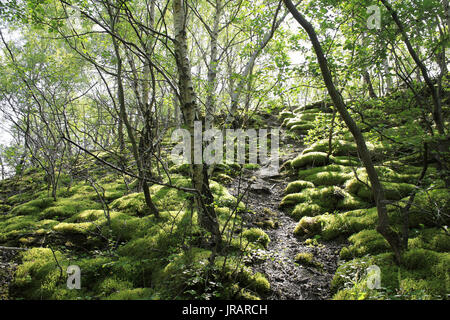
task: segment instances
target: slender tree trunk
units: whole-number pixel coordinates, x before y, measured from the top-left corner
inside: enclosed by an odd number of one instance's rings
[[[359,155],[366,169],[373,192],[378,214],[378,223],[377,230],[388,242],[393,250],[398,262],[401,262],[401,250],[400,237],[390,226],[386,205],[386,199],[384,191],[374,166],[364,138],[359,128],[349,113],[341,95],[337,90],[333,82],[331,73],[329,69],[327,60],[324,54],[316,33],[313,27],[296,8],[290,0],[282,0],[293,16],[306,31],[312,44],[317,57],[324,81],[335,107],[338,111],[352,134],[356,142]]]
[[[143,169],[142,163],[133,129],[129,121],[128,116],[126,110],[124,90],[122,77],[123,69],[123,64],[119,49],[119,46],[115,37],[111,36],[115,53],[117,61],[117,84],[118,88],[117,91],[118,99],[120,110],[120,116],[124,124],[127,131],[128,137],[130,140],[132,152],[137,165],[138,171],[141,178],[142,186],[146,204],[151,214],[154,214],[157,218],[159,215],[159,213],[151,198],[148,184],[145,178],[145,172]],[[109,12],[111,19],[111,28],[112,32],[115,32],[115,27],[116,21],[114,16],[111,11]],[[108,9],[111,10],[110,6]]]
[[[392,78],[390,74],[389,65],[389,60],[387,56],[383,61],[384,76],[386,80],[386,89],[385,93],[387,94],[390,93],[393,87]]]
[[[196,197],[199,225],[211,233],[217,246],[221,245],[221,238],[218,220],[215,212],[213,203],[214,199],[210,190],[207,169],[203,164],[196,164],[194,160],[194,122],[196,118],[197,104],[193,87],[190,62],[188,56],[187,40],[185,26],[186,14],[183,0],[173,0],[173,14],[175,37],[174,46],[175,44],[175,53],[178,72],[178,82],[180,98],[180,108],[183,114],[185,126],[189,129],[191,136],[191,169],[193,188],[199,192]]]
[[[205,126],[205,130],[211,129],[213,125],[216,101],[215,100],[215,95],[216,81],[218,69],[218,39],[219,25],[221,16],[222,8],[222,0],[216,0],[216,9],[213,26],[212,33],[210,36],[210,60],[208,68],[208,79],[207,90],[206,109]]]
[[[364,80],[367,86],[370,98],[375,99],[377,98],[377,96],[374,90],[371,79],[369,72],[366,69],[363,74]]]

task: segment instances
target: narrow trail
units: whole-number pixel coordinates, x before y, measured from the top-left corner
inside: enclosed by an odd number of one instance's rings
[[[19,251],[14,249],[8,248],[0,247],[0,300],[9,300],[9,287],[10,283],[13,279],[14,273],[17,266],[17,263],[14,262],[16,256]]]
[[[336,242],[322,243],[318,245],[306,245],[304,239],[296,237],[293,232],[297,222],[285,213],[279,210],[278,206],[283,196],[283,191],[289,182],[289,177],[280,175],[274,172],[268,172],[267,168],[262,168],[257,171],[244,170],[240,183],[240,190],[245,189],[249,183],[248,196],[243,199],[256,214],[246,214],[245,218],[248,227],[260,227],[264,222],[269,220],[276,221],[274,228],[263,228],[271,240],[266,250],[258,251],[252,262],[253,270],[265,274],[271,285],[271,293],[264,298],[278,300],[319,300],[331,298],[330,283],[337,267],[339,252],[344,244]],[[297,254],[304,252],[314,254],[314,261],[318,266],[309,266],[296,263],[295,258]],[[279,148],[289,151],[285,159],[279,161],[288,160],[298,155],[301,150],[290,144],[285,144]],[[240,178],[236,178],[229,186],[230,193],[236,197]]]

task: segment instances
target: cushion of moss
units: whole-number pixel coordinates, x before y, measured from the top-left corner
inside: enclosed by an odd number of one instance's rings
[[[119,293],[122,291],[133,288],[133,284],[129,281],[123,280],[116,277],[110,277],[105,279],[98,285],[97,290],[102,293],[102,295],[108,296],[114,293]]]
[[[294,193],[286,195],[282,200],[280,204],[281,208],[291,207],[300,203],[309,202],[315,203],[326,209],[330,210],[334,210],[339,200],[343,199],[345,196],[345,191],[338,187],[332,186],[331,187],[327,187],[307,188],[298,193]]]
[[[385,191],[386,198],[389,200],[400,200],[405,197],[412,193],[415,188],[413,184],[404,183],[388,182],[382,181],[381,183]],[[346,190],[367,201],[372,201],[373,197],[371,189],[363,183],[355,178],[352,178],[346,182],[345,186]]]
[[[75,233],[84,234],[88,234],[96,229],[96,225],[92,222],[74,223],[61,222],[53,227],[53,230],[62,233],[68,233],[70,234]]]
[[[68,290],[64,281],[59,281],[60,271],[51,250],[47,248],[35,248],[25,251],[21,255],[22,259],[22,263],[17,267],[13,284],[12,285],[12,290],[15,296],[17,296],[28,299],[55,299],[65,297],[69,294]],[[68,262],[65,258],[59,251],[55,251],[55,255],[63,270],[67,270]]]
[[[15,207],[11,210],[11,214],[16,215],[34,215],[39,213],[43,210],[49,206],[54,202],[53,198],[39,198],[41,199],[36,199],[17,206]]]
[[[13,216],[9,215],[4,217],[3,216],[4,221],[0,221],[0,242],[5,242],[9,240],[14,239],[22,235],[27,234],[38,228],[37,223],[38,219],[34,216]]]
[[[213,193],[216,204],[220,207],[226,207],[234,209],[236,205],[237,199],[229,193],[228,189],[224,186],[214,181],[210,181],[210,188],[212,193]],[[245,206],[243,202],[240,202],[238,206],[238,207],[242,209],[246,207]]]
[[[316,216],[324,213],[328,210],[314,203],[301,203],[297,205],[296,205],[294,209],[291,213],[291,216],[297,221],[299,221],[302,217],[306,216],[313,217],[311,216]]]
[[[344,192],[345,197],[338,202],[336,206],[336,209],[341,210],[353,210],[365,208],[368,208],[372,206],[369,202],[367,202],[360,198],[349,193],[344,191],[343,194]]]
[[[294,118],[295,116],[296,115],[291,112],[287,111],[282,111],[284,112],[281,112],[279,117],[281,121],[282,121],[288,118]]]
[[[361,257],[368,254],[376,254],[389,251],[389,245],[382,235],[375,230],[363,230],[353,235],[348,238],[349,242],[350,240],[351,245],[342,249],[340,253],[340,257],[345,260],[357,257]]]
[[[270,242],[270,238],[269,237],[262,229],[256,228],[252,228],[245,230],[242,234],[242,236],[248,240],[250,242],[261,244],[264,248],[267,248],[268,243]]]
[[[296,262],[305,264],[310,265],[313,263],[314,256],[312,253],[308,252],[301,252],[296,255],[295,260]]]
[[[357,156],[357,150],[356,143],[348,141],[342,140],[332,140],[332,155],[337,156]],[[328,139],[324,139],[316,142],[303,151],[304,154],[315,152],[328,152],[329,147],[329,143]]]
[[[325,214],[309,219],[302,218],[299,222],[293,232],[298,235],[305,235],[312,236],[319,234],[326,240],[330,240],[338,237],[342,235],[350,235],[365,229],[374,229],[376,225],[378,217],[376,208],[372,208],[368,209],[360,209],[338,214]]]
[[[314,175],[321,172],[335,172],[345,174],[352,173],[352,169],[351,168],[340,165],[334,164],[318,167],[298,170],[298,176],[300,179],[304,179],[309,176]]]
[[[344,184],[345,182],[353,177],[353,174],[349,173],[336,172],[330,171],[322,171],[305,177],[304,179],[311,182],[316,186],[339,186]]]
[[[347,212],[332,214],[322,214],[306,221],[301,221],[305,218],[301,219],[293,232],[298,235],[304,235],[313,236],[319,234],[326,240],[330,240],[342,236],[348,236],[366,229],[375,229],[378,221],[377,207],[353,210]],[[417,228],[421,226],[433,226],[433,223],[429,220],[427,216],[422,214],[421,212],[411,211],[409,218],[409,224],[410,228]],[[403,219],[401,212],[396,206],[388,205],[387,207],[389,219],[393,227],[400,229]]]
[[[410,238],[408,241],[408,248],[420,248],[427,249],[439,252],[450,252],[450,237],[443,229],[433,228],[418,230],[417,229],[410,231]]]
[[[296,112],[301,112],[303,114],[318,113],[322,113],[322,110],[318,108],[310,108],[308,109],[303,109],[302,111],[298,111]]]
[[[297,193],[301,191],[306,188],[313,188],[315,187],[313,183],[308,181],[298,180],[299,181],[295,181],[288,184],[284,191],[285,194]]]
[[[357,167],[361,165],[359,158],[350,156],[334,156],[333,161],[335,164],[340,165],[346,166]]]
[[[295,117],[296,118],[292,118],[286,119],[285,126],[289,129],[296,125],[300,125],[304,124],[304,121],[300,120],[299,118]]]
[[[263,274],[259,273],[260,272],[253,273],[250,268],[244,266],[240,263],[239,259],[232,257],[227,257],[227,262],[228,263],[224,264],[224,257],[218,257],[216,260],[215,265],[219,267],[223,270],[224,268],[224,282],[229,285],[234,286],[238,283],[241,288],[246,288],[252,291],[257,294],[264,294],[270,291],[270,284]],[[233,296],[223,298],[233,298]],[[225,265],[225,268],[222,267]]]
[[[296,235],[303,236],[303,235],[312,236],[317,234],[320,233],[321,229],[321,221],[315,217],[311,217],[305,216],[298,222],[294,230],[294,234]]]
[[[233,180],[233,178],[228,175],[223,173],[217,172],[216,174],[215,172],[212,178],[212,179],[218,182],[218,183],[227,184],[232,182]]]
[[[141,191],[140,193],[132,193],[119,198],[113,201],[110,205],[110,207],[119,211],[125,212],[131,215],[134,215],[143,213],[146,207],[144,195]]]
[[[169,290],[174,291],[178,290],[178,292],[167,292],[164,294],[173,295],[180,293],[180,289],[184,288],[188,279],[192,275],[195,270],[202,270],[207,263],[208,259],[211,254],[211,251],[194,247],[189,250],[175,255],[167,265],[153,275],[153,283],[157,286],[165,287]],[[182,272],[186,270],[190,270],[190,272]],[[167,284],[170,283],[170,286]]]
[[[7,204],[8,202],[11,206],[12,205],[20,204],[33,200],[36,196],[34,192],[27,191],[29,192],[24,192],[16,194],[12,196],[7,199]]]
[[[300,122],[290,127],[290,130],[298,133],[305,134],[309,131],[307,130],[313,129],[314,127],[314,125],[310,123],[302,123]]]
[[[313,152],[305,154],[305,152],[301,155],[292,160],[291,164],[293,168],[302,168],[306,166],[323,166],[327,164],[327,154],[323,152]]]
[[[88,199],[86,200],[68,198],[64,199],[59,199],[55,202],[54,202],[52,206],[42,211],[40,214],[41,217],[46,219],[59,218],[67,218],[77,214],[82,211],[89,209],[96,209],[101,207],[101,204],[97,202]]]
[[[400,292],[400,297],[395,298],[408,299],[445,299],[448,293],[448,289],[450,282],[448,275],[450,271],[450,253],[442,253],[424,249],[411,249],[403,254],[401,266],[397,266],[394,261],[394,257],[392,253],[384,253],[374,256],[358,258],[345,263],[338,267],[331,284],[334,292],[338,291],[334,298],[335,299],[357,299],[358,295],[355,296],[355,287],[363,285],[366,293],[365,298],[369,298],[374,293],[367,289],[367,278],[363,276],[350,288],[344,290],[344,285],[349,283],[349,279],[353,278],[358,271],[360,275],[364,275],[365,271],[370,265],[377,265],[381,270],[381,286],[389,290],[388,292]],[[386,295],[388,299],[390,295]]]

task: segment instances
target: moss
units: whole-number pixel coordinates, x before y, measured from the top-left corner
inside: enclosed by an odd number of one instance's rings
[[[177,173],[184,176],[189,176],[190,174],[190,165],[188,164],[183,164],[179,165],[175,165],[171,167],[170,166],[169,172],[172,173]]]
[[[14,215],[34,215],[38,214],[43,210],[52,204],[54,200],[51,198],[39,198],[41,199],[36,199],[15,207],[11,210],[11,214]]]
[[[18,266],[16,272],[12,290],[15,296],[18,296],[29,299],[54,299],[58,294],[65,293],[61,291],[65,286],[65,282],[60,280],[60,271],[50,249],[44,248],[34,248],[23,253],[22,254],[22,264]],[[61,253],[56,250],[55,254],[58,261],[65,271],[67,267],[67,261]]]
[[[335,164],[331,164],[326,166],[306,169],[300,169],[298,172],[298,176],[300,179],[304,179],[309,176],[315,175],[322,172],[334,172],[338,173],[347,174],[352,172],[350,168],[340,165]]]
[[[298,193],[294,193],[286,195],[282,200],[280,204],[281,208],[291,207],[300,203],[314,203],[318,205],[327,210],[334,210],[339,200],[343,199],[345,195],[344,191],[338,187],[319,187],[317,188],[307,188]]]
[[[110,204],[110,207],[119,211],[125,212],[131,215],[141,214],[145,212],[146,206],[143,193],[131,193],[115,200]]]
[[[412,193],[416,186],[406,183],[384,182],[382,181],[381,183],[385,191],[386,197],[389,200],[400,200],[405,197]],[[373,200],[372,190],[366,185],[360,181],[354,178],[347,181],[345,185],[346,190],[367,201],[372,202]]]
[[[307,134],[308,130],[313,129],[314,127],[314,125],[310,123],[305,123],[302,121],[298,121],[300,122],[297,122],[290,127],[290,130],[296,132],[300,134]]]
[[[318,219],[314,217],[303,217],[298,223],[295,228],[294,230],[294,234],[300,236],[306,235],[311,236],[315,235],[319,233],[321,229],[321,221]]]
[[[374,229],[378,220],[377,212],[377,208],[371,208],[369,209],[359,209],[337,214],[324,214],[313,218],[305,217],[300,220],[294,231],[297,235],[302,235],[313,236],[319,234],[326,240],[330,240],[345,235],[350,235],[365,229]]]
[[[342,185],[348,180],[352,178],[352,175],[350,174],[338,172],[328,171],[323,171],[305,177],[304,179],[311,182],[316,186],[338,186]]]
[[[322,166],[327,164],[327,154],[323,152],[312,152],[310,153],[304,154],[300,155],[293,160],[291,164],[293,168],[302,168],[306,166]]]
[[[337,204],[336,208],[340,210],[354,210],[364,208],[369,208],[371,205],[367,202],[360,198],[349,193],[345,193],[345,198],[341,199]]]
[[[10,211],[11,207],[10,205],[2,204],[0,204],[0,213],[8,213],[6,212]]]
[[[66,218],[71,217],[84,210],[91,209],[96,209],[101,207],[100,203],[90,200],[85,200],[66,198],[68,199],[59,199],[55,202],[54,202],[52,206],[46,209],[41,212],[40,216],[45,219]]]
[[[360,159],[356,157],[346,156],[334,156],[333,161],[335,164],[340,165],[353,167],[357,167],[361,165]]]
[[[445,212],[450,212],[450,194],[447,189],[434,189],[428,191],[420,190],[416,196],[410,210],[410,220],[411,226],[417,226],[422,223],[430,226],[435,225],[442,226],[450,224],[450,216]],[[408,199],[403,199],[401,203],[405,203]]]
[[[412,249],[415,248],[422,248],[440,252],[450,252],[450,237],[443,229],[433,228],[428,229],[420,230],[415,229],[410,232],[410,238],[408,242],[408,247]]]
[[[136,288],[132,289],[128,289],[122,290],[119,292],[114,293],[107,297],[108,300],[158,300],[158,296],[154,291],[153,289],[147,288]]]
[[[252,228],[245,230],[242,234],[242,236],[248,240],[250,242],[257,243],[261,245],[265,248],[267,248],[267,246],[270,241],[270,239],[268,235],[262,230],[258,228]]]
[[[449,274],[450,270],[450,254],[436,252],[424,249],[411,249],[404,253],[402,258],[403,262],[401,266],[397,266],[394,261],[394,257],[392,253],[384,253],[373,256],[368,256],[351,260],[339,266],[332,281],[332,288],[334,292],[338,291],[334,299],[444,299],[447,295],[450,282]],[[381,270],[381,287],[385,289],[375,291],[367,288],[367,275],[366,270],[371,265],[377,265]]]
[[[40,227],[37,224],[38,219],[34,216],[10,216],[4,221],[0,221],[0,242],[4,243],[8,241],[14,244],[14,240],[19,238],[24,235],[26,235]]]
[[[222,173],[215,173],[213,177],[214,180],[222,184],[228,184],[232,182],[233,180],[233,178],[226,174]]]
[[[301,252],[303,253],[298,253],[295,258],[295,260],[296,262],[305,264],[310,265],[313,263],[314,256],[312,253],[308,252]]]
[[[255,225],[261,228],[268,229],[273,229],[277,228],[278,224],[279,223],[275,222],[271,219],[264,219],[263,221],[259,221],[255,223]]]
[[[76,234],[76,233],[83,234],[87,234],[94,231],[96,227],[93,223],[89,222],[79,223],[73,223],[61,222],[53,227],[53,230],[61,233]]]
[[[292,160],[287,160],[289,161],[284,162],[280,168],[280,170],[278,171],[282,172],[291,170],[292,168],[291,163],[292,165]]]
[[[340,253],[340,258],[347,260],[351,258],[360,257],[369,254],[376,254],[384,252],[389,251],[389,245],[382,235],[375,230],[363,230],[349,237],[348,241],[349,240],[351,244],[350,246],[342,249]]]
[[[348,141],[342,140],[332,140],[332,155],[337,156],[357,156],[357,150],[356,143]],[[329,147],[329,143],[328,139],[324,139],[314,143],[309,147],[302,152],[305,154],[317,152],[321,152],[325,153],[328,152]]]
[[[244,164],[243,167],[244,169],[251,170],[256,170],[260,168],[260,166],[261,165],[257,164],[247,163],[249,164]]]
[[[298,263],[307,266],[317,268],[323,268],[323,266],[320,262],[316,261],[315,261],[313,253],[309,252],[301,252],[296,255],[295,260]]]
[[[210,188],[212,193],[213,193],[216,203],[219,207],[228,207],[233,209],[236,205],[237,199],[228,192],[227,188],[214,181],[210,181]],[[242,209],[246,207],[244,205],[241,201],[239,204],[239,208]]]
[[[291,112],[287,111],[282,111],[284,112],[281,112],[279,117],[280,121],[282,121],[286,119],[294,118],[295,116],[296,115]]]
[[[288,184],[284,191],[285,194],[297,193],[301,191],[306,188],[314,188],[314,184],[313,183],[308,181],[298,180],[299,181],[295,181]]]
[[[297,205],[296,206],[292,212],[291,215],[294,219],[298,221],[299,220],[303,217],[306,216],[316,216],[322,214],[326,212],[326,209],[325,209],[318,205],[313,203],[301,203]]]
[[[98,292],[105,296],[108,296],[114,293],[118,293],[125,290],[133,288],[133,284],[131,282],[122,280],[115,277],[110,277],[112,278],[107,278],[100,283],[97,289]]]

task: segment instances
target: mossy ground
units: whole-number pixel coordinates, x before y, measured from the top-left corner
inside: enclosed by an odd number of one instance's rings
[[[20,256],[21,263],[17,268],[10,292],[12,298],[25,299],[192,299],[258,299],[271,288],[263,275],[251,271],[240,258],[248,250],[263,249],[270,240],[263,230],[255,228],[232,232],[241,221],[235,210],[246,210],[241,202],[236,208],[236,200],[221,183],[212,181],[210,186],[216,200],[215,205],[219,221],[226,237],[231,237],[227,261],[219,255],[211,266],[209,259],[212,253],[210,249],[205,249],[205,239],[197,223],[197,213],[191,209],[192,198],[190,194],[172,188],[155,185],[150,187],[153,201],[160,210],[160,219],[146,213],[143,193],[133,189],[137,185],[134,181],[128,184],[129,192],[121,176],[104,172],[98,176],[97,183],[103,188],[107,211],[103,206],[98,194],[90,184],[76,179],[58,190],[56,201],[48,195],[46,188],[38,189],[43,177],[35,172],[31,181],[26,175],[15,183],[8,180],[0,181],[0,190],[4,212],[0,216],[0,245],[29,247]],[[69,265],[78,265],[81,270],[82,290],[69,290],[66,286],[66,270]],[[174,168],[171,183],[180,187],[190,187],[190,179],[185,176],[182,168]],[[34,190],[28,188],[27,182],[37,186]],[[227,169],[219,168],[218,172],[232,173]],[[208,277],[212,284],[204,281]],[[253,166],[247,169],[257,169]]]
[[[389,244],[376,230],[378,215],[367,174],[358,157],[358,150],[348,130],[337,127],[330,147],[327,132],[319,126],[327,127],[330,117],[317,110],[300,108],[284,118],[284,126],[295,135],[295,125],[302,125],[304,117],[314,120],[315,127],[309,131],[305,139],[310,144],[297,157],[283,164],[284,173],[297,180],[288,184],[280,207],[299,221],[293,233],[310,241],[322,241],[341,240],[349,242],[340,252],[342,263],[337,271],[332,284],[335,299],[448,299],[450,275],[450,237],[447,228],[450,222],[450,193],[438,175],[435,164],[431,162],[420,187],[416,187],[422,168],[420,153],[397,156],[399,150],[389,140],[374,138],[377,134],[361,124],[365,129],[364,134],[388,201],[388,214],[394,231],[401,232],[403,218],[400,208],[405,206],[411,194],[417,192],[409,212],[409,231],[408,250],[404,252],[401,265],[396,264]],[[369,289],[367,269],[371,265],[380,266],[382,288],[377,290]],[[392,136],[403,134],[403,126],[386,124],[391,120],[381,120],[378,113],[374,112],[373,118],[367,117],[365,122],[383,123],[387,127],[386,134]],[[314,260],[310,253],[302,253],[296,258],[306,265]],[[388,105],[393,103],[388,97],[382,102]],[[394,110],[388,110],[394,114],[393,118],[397,117]]]

